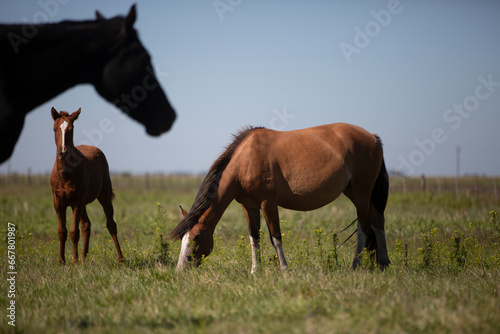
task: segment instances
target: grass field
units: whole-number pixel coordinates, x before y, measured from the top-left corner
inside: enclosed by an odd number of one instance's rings
[[[427,192],[418,191],[420,179],[405,179],[407,187],[403,193],[400,179],[393,179],[386,215],[386,228],[391,266],[384,272],[373,266],[366,253],[361,267],[354,273],[350,268],[355,248],[355,237],[338,250],[336,246],[352,232],[352,228],[337,237],[332,233],[343,228],[355,218],[354,206],[344,197],[319,210],[308,212],[281,211],[284,249],[290,268],[283,274],[278,268],[274,250],[268,239],[268,232],[263,221],[262,266],[257,274],[250,275],[251,261],[246,222],[240,205],[232,203],[215,230],[215,249],[199,268],[177,273],[175,267],[180,245],[169,241],[165,236],[180,220],[179,204],[189,209],[201,180],[198,176],[147,176],[114,175],[113,179],[116,197],[114,204],[119,236],[126,262],[117,264],[115,249],[105,227],[104,214],[97,202],[87,206],[92,225],[89,257],[85,264],[58,265],[57,219],[53,207],[47,176],[0,178],[0,266],[2,274],[0,301],[1,312],[0,333],[162,333],[440,333],[500,333],[500,219],[496,214],[500,209],[491,192],[492,179],[480,179],[480,192],[465,192],[458,198],[443,185],[439,195],[431,189],[432,179],[427,180]],[[15,301],[15,327],[9,325],[9,306]],[[71,259],[72,247],[68,237],[66,258]],[[6,280],[15,275],[15,285]]]

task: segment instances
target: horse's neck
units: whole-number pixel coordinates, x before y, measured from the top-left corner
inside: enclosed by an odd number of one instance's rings
[[[116,29],[106,25],[114,22],[102,23],[100,27],[96,22],[65,22],[38,27],[38,31],[33,37],[18,45],[18,52],[9,58],[9,68],[4,69],[3,74],[9,84],[9,94],[19,102],[19,106],[24,112],[28,112],[37,106],[47,101],[77,84],[90,83],[101,73],[103,66],[109,58],[111,46],[114,42],[113,34]],[[28,93],[30,98],[25,98]]]
[[[74,176],[77,173],[83,174],[85,170],[86,162],[84,155],[74,146],[67,145],[67,154],[65,159],[60,159],[56,154],[56,167],[58,175],[61,180],[69,180],[71,181],[75,179]]]
[[[221,218],[223,214],[231,202],[236,198],[239,187],[237,182],[233,176],[226,173],[229,173],[225,171],[222,175],[220,182],[219,181],[217,196],[213,200],[211,206],[214,224],[217,225]]]

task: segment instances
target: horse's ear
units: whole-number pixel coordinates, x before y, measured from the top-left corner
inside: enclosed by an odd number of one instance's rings
[[[57,110],[53,107],[51,109],[51,113],[53,120],[55,120],[59,118],[60,118],[60,116]]]
[[[126,18],[125,19],[125,25],[126,31],[130,31],[132,28],[136,20],[137,15],[136,12],[136,6],[137,5],[133,4]]]
[[[187,217],[185,216],[189,213],[186,211],[179,205],[179,207],[184,218],[185,217]]]
[[[199,220],[202,220],[206,218],[210,213],[211,212],[211,208],[209,207],[201,216]]]
[[[71,118],[73,122],[74,121],[77,120],[81,112],[81,108],[79,108],[79,109],[71,114]]]
[[[97,9],[95,13],[96,15],[96,19],[99,21],[106,20],[106,19]]]

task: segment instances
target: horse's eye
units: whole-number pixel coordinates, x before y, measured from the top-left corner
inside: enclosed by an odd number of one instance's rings
[[[199,234],[195,236],[193,240],[196,241],[198,241],[201,237],[201,235]]]

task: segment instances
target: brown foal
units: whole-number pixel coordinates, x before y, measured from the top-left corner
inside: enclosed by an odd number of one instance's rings
[[[73,263],[78,262],[78,243],[80,236],[79,226],[81,222],[81,230],[83,237],[83,249],[82,262],[88,253],[91,228],[91,223],[87,214],[86,205],[97,199],[102,206],[107,220],[107,228],[113,239],[120,262],[123,258],[117,235],[117,225],[113,218],[114,211],[112,205],[113,193],[108,164],[104,154],[101,150],[93,146],[81,145],[75,147],[73,143],[73,124],[80,114],[81,109],[70,114],[66,112],[57,112],[53,107],[51,111],[54,124],[55,141],[57,148],[57,153],[51,176],[51,185],[53,196],[54,207],[58,217],[59,226],[58,230],[60,245],[59,263],[65,263],[65,243],[67,238],[66,217],[67,206],[71,206],[73,213],[73,220],[70,232],[70,237],[73,244]]]

